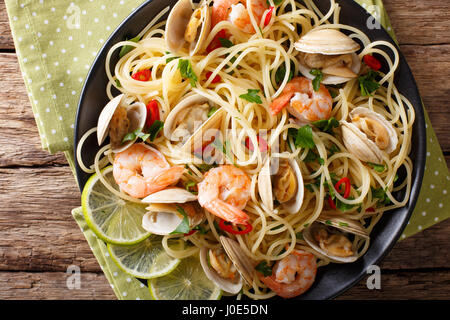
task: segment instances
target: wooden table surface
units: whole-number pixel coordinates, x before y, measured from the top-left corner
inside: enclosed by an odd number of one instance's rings
[[[71,209],[80,205],[80,193],[63,154],[51,155],[41,150],[38,132],[18,64],[4,3],[0,1],[0,224],[0,299],[115,299],[115,296],[82,234],[70,213]],[[450,164],[450,109],[449,105],[450,89],[449,73],[450,65],[450,0],[384,0],[402,50],[411,66],[448,164]],[[450,277],[449,248],[450,220],[447,220],[397,244],[381,265],[381,290],[368,290],[364,279],[337,299],[450,299]],[[81,267],[81,289],[69,291],[66,286],[66,270],[71,264]]]

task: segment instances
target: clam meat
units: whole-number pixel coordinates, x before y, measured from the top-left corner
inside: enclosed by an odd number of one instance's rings
[[[292,214],[298,213],[303,202],[304,194],[304,187],[303,178],[297,162],[292,159],[281,159],[278,161],[268,159],[261,170],[258,176],[258,191],[263,203],[268,209],[273,210],[274,208],[273,204],[274,200],[278,201],[285,210]]]
[[[356,261],[359,257],[355,243],[355,238],[369,239],[368,233],[365,229],[359,222],[342,217],[334,216],[322,215],[314,222],[303,231],[303,239],[315,250],[334,261],[345,263],[350,263]]]
[[[306,34],[294,44],[295,49],[300,52],[299,57],[299,70],[304,76],[310,79],[314,79],[314,75],[310,74],[311,70],[316,69],[320,70],[324,76],[322,82],[324,84],[338,84],[346,82],[353,78],[357,77],[361,67],[361,62],[356,52],[360,49],[360,45],[352,39],[338,30],[332,29],[314,29]]]
[[[124,137],[128,134],[144,128],[147,114],[145,103],[138,102],[128,105],[125,101],[125,95],[121,94],[110,101],[103,109],[98,119],[97,130],[97,137],[99,146],[103,143],[107,136],[109,135],[112,151],[116,153],[123,151],[132,145],[137,140],[137,135],[134,139],[123,142]]]
[[[193,8],[190,0],[179,0],[172,9],[167,20],[165,37],[167,46],[170,51],[174,53],[180,52],[183,49],[188,49],[190,56],[205,50],[205,41],[211,28],[211,15],[209,6],[205,3],[200,4],[197,8]]]
[[[344,144],[349,151],[362,161],[380,164],[383,162],[383,153],[390,154],[396,149],[398,142],[398,138],[397,133],[392,124],[381,115],[367,108],[361,107],[356,107],[350,114],[350,122],[342,120],[342,136]]]

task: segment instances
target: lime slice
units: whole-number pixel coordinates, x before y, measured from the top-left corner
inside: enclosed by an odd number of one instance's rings
[[[125,272],[130,275],[138,278],[147,279],[163,276],[168,274],[175,269],[181,260],[169,256],[164,249],[161,242],[162,236],[152,235],[151,236],[135,245],[127,246],[121,246],[110,244],[108,244],[108,249],[111,257],[118,267]]]
[[[207,278],[201,266],[198,255],[195,255],[182,259],[178,267],[166,276],[150,279],[148,282],[149,289],[152,296],[155,300],[215,300],[220,299],[222,292],[212,281]]]
[[[123,245],[129,245],[138,243],[148,237],[150,233],[141,227],[142,218],[146,211],[146,204],[134,203],[120,198],[108,190],[100,180],[98,175],[94,174],[88,180],[83,190],[81,199],[84,217],[88,225],[91,229],[99,238],[108,243]],[[115,188],[118,189],[112,173],[113,167],[110,166],[102,170],[102,173],[108,183]]]

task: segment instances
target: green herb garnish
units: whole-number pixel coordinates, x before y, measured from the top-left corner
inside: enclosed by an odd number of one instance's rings
[[[116,86],[119,88],[121,88],[122,87],[120,81],[117,79],[115,79]]]
[[[314,91],[319,91],[321,83],[321,82],[323,79],[323,73],[318,69],[312,69],[310,72],[310,74],[315,76],[315,77],[312,81]]]
[[[366,163],[371,166],[375,171],[380,173],[385,171],[386,168],[385,165],[381,165],[369,162]]]
[[[196,83],[198,79],[192,67],[190,60],[184,59],[180,59],[178,64],[178,68],[180,71],[182,77],[189,80],[192,87],[196,87]]]
[[[307,148],[311,149],[315,147],[315,143],[313,139],[312,130],[312,128],[308,125],[306,125],[300,128],[299,128],[296,134],[295,145],[296,147]]]
[[[258,94],[260,90],[258,89],[248,89],[247,93],[245,94],[240,95],[239,97],[250,102],[253,102],[258,104],[262,104],[262,102],[261,98]]]
[[[232,43],[229,39],[225,38],[219,38],[219,40],[221,44],[222,47],[230,48],[230,47],[234,46],[233,41]]]
[[[272,268],[268,265],[267,261],[262,261],[255,267],[255,271],[256,270],[261,273],[265,276],[271,276],[272,274]]]
[[[159,120],[155,120],[153,124],[150,126],[149,131],[149,136],[151,141],[155,141],[154,140],[157,136],[159,132],[163,129],[164,124],[165,123]]]
[[[277,70],[275,74],[275,81],[277,85],[281,84],[284,78],[286,73],[286,69],[285,64],[282,64]],[[292,80],[292,79],[294,76],[295,69],[295,65],[291,62],[290,67],[290,71],[288,79],[288,81]]]
[[[331,117],[331,118],[323,120],[320,120],[312,122],[313,125],[317,128],[323,132],[330,133],[328,134],[333,134],[333,128],[335,128],[339,127],[339,121],[337,120],[333,117]]]
[[[135,140],[136,138],[140,138],[144,141],[146,141],[150,136],[150,134],[143,133],[142,130],[143,129],[138,129],[134,131],[126,134],[122,140],[122,143]]]
[[[382,204],[387,205],[391,203],[390,199],[389,198],[386,193],[387,189],[388,190],[387,186],[385,189],[381,188],[375,188],[371,187],[372,195],[375,198],[380,200],[378,201]]]
[[[183,217],[182,221],[180,223],[177,227],[171,234],[177,234],[181,233],[182,234],[189,233],[190,231],[189,224],[189,220],[187,214],[183,208],[177,204],[176,209]]]
[[[380,84],[376,81],[376,77],[379,76],[379,73],[372,70],[365,75],[363,75],[358,78],[360,86],[362,96],[371,96],[380,86]]]
[[[211,107],[207,115],[208,118],[212,116],[218,109],[218,108],[214,106],[212,107]]]
[[[296,235],[296,239],[301,240],[305,239],[303,237],[303,233],[301,232],[297,232]]]
[[[119,53],[119,58],[121,58],[127,54],[128,53],[135,48],[134,46],[126,45],[124,47],[123,45]],[[136,43],[140,41],[140,37],[138,36],[135,37],[131,39],[126,39],[126,41],[131,41]]]

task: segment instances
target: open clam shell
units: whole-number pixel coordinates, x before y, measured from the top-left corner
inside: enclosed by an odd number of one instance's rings
[[[127,134],[143,128],[145,124],[147,112],[145,104],[140,102],[136,102],[128,106],[124,101],[124,94],[121,94],[110,101],[103,109],[99,117],[97,127],[97,137],[99,145],[102,144],[108,135],[111,129],[115,129],[117,128],[111,128],[113,116],[118,108],[121,107],[125,108],[126,112],[126,117],[129,123]],[[111,147],[114,154],[125,150],[133,144],[137,140],[136,136],[135,139],[127,141],[125,143],[113,144]]]
[[[183,47],[188,47],[190,55],[193,55],[204,50],[205,48],[205,41],[211,26],[211,19],[210,8],[206,3],[194,10],[190,0],[179,0],[172,9],[167,20],[165,37],[167,46],[171,52],[176,53],[180,51]],[[191,38],[188,43],[186,37]]]
[[[337,55],[353,53],[360,49],[360,45],[348,36],[335,29],[313,29],[293,44],[296,50],[307,53],[315,53],[327,55]]]
[[[206,246],[200,249],[200,262],[205,273],[207,277],[217,285],[224,291],[233,294],[239,293],[243,285],[243,281],[241,276],[234,282],[229,279],[222,277],[209,265],[208,260],[208,254],[209,250]]]
[[[219,127],[224,111],[222,108],[218,108],[210,117],[207,116],[211,107],[220,107],[214,105],[209,99],[199,94],[192,94],[184,98],[171,110],[166,119],[164,127],[164,136],[168,139],[174,141],[179,141],[181,137],[184,139],[183,146],[183,150],[188,153],[192,152],[194,146],[203,146],[204,135],[207,130]],[[180,126],[183,126],[184,133],[180,130]]]
[[[398,142],[398,137],[394,128],[383,116],[364,107],[357,107],[350,113],[351,123],[344,120],[341,122],[342,136],[344,144],[348,150],[362,161],[380,164],[383,162],[383,152],[389,154],[396,149]],[[357,126],[353,123],[364,117],[372,121],[376,121],[387,133],[389,141],[387,147],[383,150],[373,141]]]
[[[361,62],[356,52],[360,49],[360,45],[348,36],[335,29],[313,29],[296,42],[294,46],[298,51],[309,54],[319,54],[329,56],[336,56],[350,54],[352,61],[349,70],[346,68],[343,69],[348,71],[342,74],[343,71],[335,74],[339,75],[332,75],[325,72],[321,83],[326,84],[337,84],[344,83],[355,77],[359,72],[361,68]],[[311,68],[299,61],[299,71],[306,77],[310,79],[314,79],[314,75],[309,72],[314,68]],[[346,74],[350,72],[353,76]]]
[[[303,231],[303,238],[313,249],[325,256],[336,262],[345,263],[350,263],[356,261],[359,257],[356,249],[352,247],[353,253],[346,256],[340,256],[332,253],[331,250],[326,250],[320,245],[315,236],[318,229],[323,228],[330,228],[333,233],[346,237],[346,234],[351,234],[357,237],[360,237],[365,239],[369,239],[369,235],[365,228],[357,221],[337,216],[321,215],[320,217]],[[349,239],[347,243],[351,243]]]
[[[190,204],[189,203],[176,205],[170,204],[152,204],[146,208],[149,211],[143,216],[142,223],[142,227],[146,230],[154,234],[161,235],[166,235],[176,230],[176,229],[184,218],[183,214],[180,211],[180,206],[187,215],[190,228],[193,228],[202,222],[205,216],[203,211]]]
[[[252,286],[253,280],[255,274],[254,263],[244,252],[240,246],[238,242],[229,238],[224,236],[220,236],[220,241],[225,251],[244,280],[248,285]]]
[[[336,76],[334,75],[324,74],[321,83],[322,83],[326,85],[334,85],[344,83],[352,79],[353,78]],[[353,53],[351,54],[352,58],[352,64],[350,69],[354,72],[353,73],[357,74],[360,72],[361,66],[361,62],[357,54]],[[307,66],[306,66],[299,62],[299,67],[298,65],[299,70],[302,74],[304,76],[312,80],[316,77],[310,73],[312,69]]]
[[[258,175],[258,191],[264,205],[271,210],[275,209],[273,203],[277,191],[273,188],[290,188],[289,184],[295,183],[295,192],[292,198],[285,202],[280,202],[286,211],[292,214],[298,213],[302,205],[304,197],[304,184],[302,174],[298,163],[293,159],[287,160],[287,163],[279,163],[278,168],[278,172],[272,174],[270,157],[266,161]],[[293,179],[287,179],[281,183],[278,183],[275,187],[273,182],[276,176],[280,171],[285,170],[287,166],[288,166],[294,176]]]
[[[156,203],[184,203],[197,200],[197,196],[186,190],[181,188],[168,188],[157,192],[156,192],[142,199],[142,202],[151,204]]]

